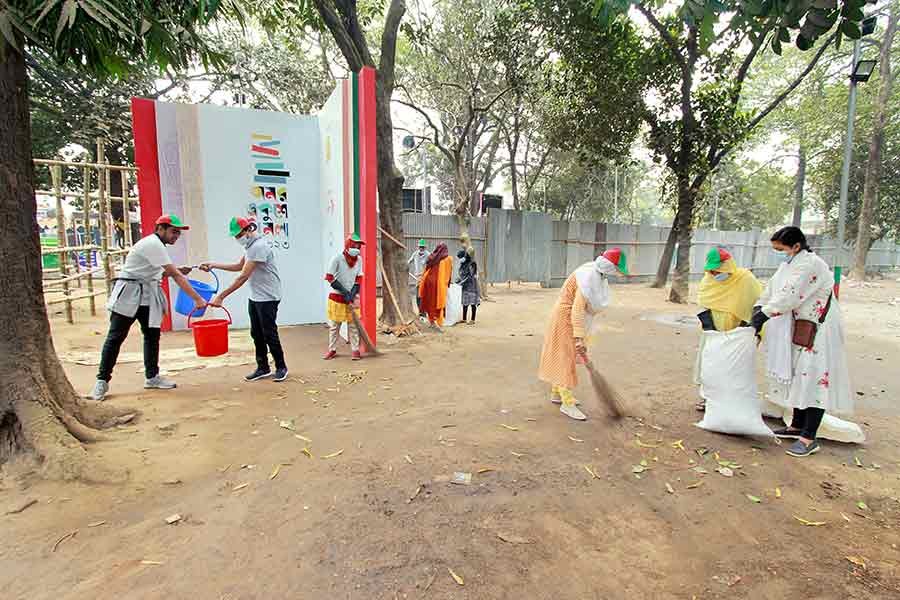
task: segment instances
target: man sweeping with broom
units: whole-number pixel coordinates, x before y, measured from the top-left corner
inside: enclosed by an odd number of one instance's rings
[[[579,362],[587,366],[592,377],[592,384],[596,380],[595,389],[614,415],[619,416],[622,412],[614,392],[588,361],[586,340],[591,317],[610,303],[608,276],[618,274],[628,275],[625,253],[616,247],[605,252],[593,262],[582,265],[568,277],[561,290],[545,335],[539,371],[539,379],[552,385],[551,402],[560,405],[560,413],[577,420],[586,420],[586,416],[578,407],[573,391],[577,384],[576,366]]]

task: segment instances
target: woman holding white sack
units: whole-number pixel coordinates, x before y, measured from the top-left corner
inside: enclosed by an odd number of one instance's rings
[[[767,374],[770,380],[770,400],[787,409],[794,409],[790,426],[774,431],[778,437],[798,440],[786,451],[790,456],[803,457],[820,451],[816,436],[825,413],[851,413],[855,405],[850,390],[840,307],[832,293],[833,274],[825,261],[811,251],[803,233],[798,227],[784,227],[771,237],[772,248],[783,261],[761,296],[752,318],[752,324],[759,335],[764,325],[767,351]]]

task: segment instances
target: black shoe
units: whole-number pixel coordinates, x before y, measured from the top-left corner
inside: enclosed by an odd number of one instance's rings
[[[774,435],[779,438],[786,439],[800,439],[802,432],[801,430],[784,427],[773,431]]]
[[[274,376],[273,381],[279,382],[283,381],[287,378],[288,374],[288,369],[285,367],[283,368],[276,369]]]
[[[821,449],[817,441],[813,440],[810,445],[806,445],[805,443],[798,439],[791,447],[786,450],[787,454],[794,457],[805,457],[816,453]]]
[[[264,369],[257,368],[254,372],[244,377],[246,381],[254,381],[265,378],[270,377],[272,374],[269,369],[262,370]]]

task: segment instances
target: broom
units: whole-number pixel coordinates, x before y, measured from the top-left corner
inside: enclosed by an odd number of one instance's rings
[[[607,408],[613,417],[620,418],[625,415],[624,406],[620,395],[609,383],[605,377],[601,375],[590,360],[585,360],[583,363],[588,372],[595,395]]]
[[[372,342],[367,332],[360,322],[355,310],[351,306],[350,312],[354,323],[362,340],[369,352],[375,355],[381,355],[380,351],[375,346]]]

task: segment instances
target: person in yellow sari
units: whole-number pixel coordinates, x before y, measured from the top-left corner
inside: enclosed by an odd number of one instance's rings
[[[449,257],[447,245],[441,242],[429,256],[426,262],[425,270],[419,283],[419,295],[421,299],[420,311],[427,315],[431,325],[439,329],[443,325],[446,308],[448,289],[452,281],[453,263]]]
[[[741,326],[746,326],[751,322],[753,308],[762,294],[763,286],[748,269],[738,268],[731,254],[724,248],[714,247],[708,253],[704,269],[705,273],[698,290],[698,303],[704,310],[698,315],[704,330],[729,331]],[[700,411],[705,410],[705,402],[701,401],[696,407]]]

